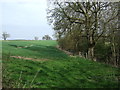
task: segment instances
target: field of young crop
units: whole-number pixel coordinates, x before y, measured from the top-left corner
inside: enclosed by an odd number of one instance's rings
[[[118,80],[118,78],[120,74],[118,70],[120,69],[111,66],[88,60],[78,57],[71,57],[56,48],[57,42],[52,40],[50,41],[45,40],[41,41],[40,40],[38,41],[2,41],[2,56],[3,70],[2,75],[3,73],[3,87],[6,88],[55,88],[116,88],[120,88]]]

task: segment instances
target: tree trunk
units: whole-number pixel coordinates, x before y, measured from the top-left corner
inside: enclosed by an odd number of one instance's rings
[[[91,38],[90,36],[89,43],[88,54],[88,58],[94,61],[96,61],[94,55],[94,51],[95,43],[92,36]]]
[[[88,58],[94,61],[96,61],[94,55],[94,47],[90,47],[88,50]]]
[[[112,48],[111,46],[112,52],[112,64],[116,66],[117,64],[117,62],[116,52],[115,39],[114,32],[113,30],[112,40],[111,44],[112,42]]]
[[[117,66],[120,67],[120,54],[118,54],[117,57]],[[119,51],[119,53],[120,53],[120,52]]]
[[[5,36],[4,39],[5,40],[6,40]]]

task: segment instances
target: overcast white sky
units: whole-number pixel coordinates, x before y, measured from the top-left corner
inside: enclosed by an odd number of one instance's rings
[[[0,3],[0,21],[2,20],[1,24],[2,28],[2,33],[3,31],[9,33],[11,37],[8,39],[34,39],[35,36],[37,36],[41,38],[39,39],[43,38],[41,37],[47,34],[51,36],[53,35],[54,31],[53,31],[51,26],[48,25],[47,18],[46,19],[47,13],[46,11],[47,7],[47,0],[2,0]],[[1,30],[1,26],[0,28]]]

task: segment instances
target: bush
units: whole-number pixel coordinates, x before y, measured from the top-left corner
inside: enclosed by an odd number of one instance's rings
[[[112,53],[110,44],[109,43],[107,44],[102,41],[100,41],[96,44],[95,49],[95,56],[97,60],[98,61],[102,62],[106,62],[107,64],[108,60],[110,60],[110,57]]]

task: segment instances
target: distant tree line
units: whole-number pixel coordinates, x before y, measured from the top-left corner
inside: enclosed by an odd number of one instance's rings
[[[48,9],[48,20],[53,27],[55,31],[55,35],[61,48],[71,52],[76,55],[79,55],[83,57],[88,58],[94,61],[98,61],[118,66],[120,65],[120,39],[119,20],[119,12],[118,12],[120,4],[119,2],[57,2],[59,1],[54,2],[51,0],[49,0],[49,2],[52,6],[52,9],[50,6]]]
[[[52,40],[52,38],[48,35],[44,35],[42,38],[42,40]],[[34,38],[35,40],[39,40],[39,37],[35,36]]]
[[[3,32],[2,35],[3,40],[7,40],[7,38],[11,37],[9,36],[11,35],[6,32]],[[44,35],[42,38],[42,40],[52,40],[52,38],[48,35]],[[35,40],[39,40],[39,37],[35,36],[34,39]]]

